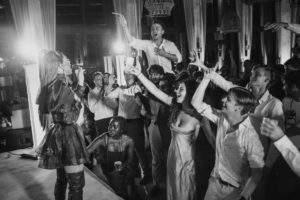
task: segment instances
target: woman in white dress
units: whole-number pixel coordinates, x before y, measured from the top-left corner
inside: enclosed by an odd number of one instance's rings
[[[195,143],[200,127],[200,123],[197,112],[193,108],[191,105],[191,99],[197,86],[196,82],[187,78],[178,78],[176,82],[175,93],[175,97],[168,95],[159,89],[141,73],[141,70],[133,66],[129,71],[136,76],[146,88],[146,89],[160,100],[170,106],[171,111],[170,118],[170,128],[172,133],[172,137],[168,152],[167,165],[167,200],[192,200],[196,199],[195,163],[194,159],[195,155]]]

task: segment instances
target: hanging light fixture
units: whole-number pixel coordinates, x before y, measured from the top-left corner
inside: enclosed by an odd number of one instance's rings
[[[174,4],[173,0],[146,0],[145,3],[145,8],[149,11],[149,15],[155,17],[166,17],[171,15],[172,8],[173,8],[175,4]]]

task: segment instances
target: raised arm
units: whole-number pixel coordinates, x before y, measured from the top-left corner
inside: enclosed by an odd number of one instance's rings
[[[116,15],[117,15],[120,26],[121,25],[127,39],[129,43],[133,41],[133,38],[129,31],[126,19],[125,19],[124,15],[123,15],[119,13],[112,13]]]
[[[190,59],[193,61],[188,65],[193,65],[198,66],[199,70],[202,71],[206,72],[209,71],[210,73],[205,76],[210,79],[214,84],[226,91],[228,91],[233,87],[237,87],[232,82],[228,81],[222,77],[222,76],[215,72],[215,70],[219,64],[220,63],[216,63],[215,67],[210,69],[211,68],[206,67],[200,60],[200,59],[196,50],[190,52]]]
[[[139,67],[133,67],[135,66],[131,67],[129,72],[137,77],[150,93],[151,93],[160,100],[168,105],[171,105],[173,97],[169,96],[165,93],[159,89],[149,80],[141,73],[141,68]]]
[[[203,116],[207,118],[214,123],[217,123],[219,117],[216,113],[211,107],[211,106],[203,102],[205,91],[209,83],[210,79],[207,78],[205,74],[204,78],[198,87],[192,99],[191,103],[194,108]]]
[[[87,150],[90,155],[93,151],[94,151],[102,144],[103,144],[106,134],[103,135],[103,134],[99,136],[94,139],[91,143],[91,144],[88,145]]]

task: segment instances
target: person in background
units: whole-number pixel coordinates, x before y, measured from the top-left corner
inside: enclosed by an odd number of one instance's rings
[[[84,71],[80,67],[77,73],[78,84],[76,88],[71,88],[72,81],[69,77],[72,73],[70,61],[63,53],[56,51],[49,51],[42,54],[39,61],[41,87],[37,102],[39,106],[39,112],[41,124],[46,131],[46,134],[38,150],[38,154],[40,157],[38,167],[46,169],[56,169],[57,173],[57,177],[55,185],[54,194],[56,200],[61,200],[65,199],[67,184],[69,184],[68,200],[82,200],[83,190],[85,183],[83,167],[85,163],[89,161],[89,156],[86,148],[80,123],[78,120],[80,114],[83,114],[82,104],[79,99],[83,97],[84,85]],[[46,118],[51,115],[53,125],[48,125]]]
[[[89,153],[91,153],[96,150],[100,148],[100,153],[96,158],[98,166],[100,165],[110,185],[114,190],[117,194],[126,199],[132,198],[133,193],[134,179],[134,170],[133,166],[134,164],[133,160],[134,156],[134,143],[132,139],[126,134],[126,121],[123,117],[115,116],[110,121],[108,128],[108,133],[103,135],[98,136],[87,148]]]
[[[169,121],[172,137],[168,152],[167,165],[167,200],[192,200],[196,199],[195,161],[195,143],[200,127],[199,117],[191,106],[190,101],[196,87],[196,82],[193,80],[177,77],[175,92],[176,97],[170,96],[159,89],[149,80],[142,74],[140,68],[132,66],[130,72],[130,73],[134,74],[151,94],[164,103],[172,107]]]
[[[150,122],[148,127],[149,135],[149,141],[151,150],[152,158],[152,171],[153,187],[150,193],[153,197],[157,194],[160,188],[159,184],[164,180],[165,170],[164,161],[163,146],[162,137],[161,135],[166,133],[160,133],[157,119],[161,104],[163,104],[159,100],[150,93],[145,95],[148,99],[150,108],[148,112],[143,107],[142,111],[143,113],[142,115],[147,118]],[[149,76],[149,80],[157,86],[159,86],[161,80],[164,76],[164,71],[162,67],[158,65],[151,65],[148,71]]]
[[[95,72],[93,76],[94,83],[95,85],[94,89],[89,92],[88,95],[88,105],[91,112],[94,113],[95,126],[96,130],[96,134],[92,136],[92,140],[93,139],[98,136],[107,131],[107,128],[110,120],[114,115],[116,109],[117,109],[118,105],[117,100],[113,99],[106,98],[106,95],[113,89],[112,86],[114,79],[115,78],[111,77],[111,83],[109,82],[110,76],[114,75],[106,74],[103,76],[101,72]]]
[[[281,64],[277,64],[271,67],[272,72],[272,76],[271,81],[268,87],[268,89],[271,95],[280,100],[281,102],[285,95],[285,93],[283,87],[283,83],[282,81],[284,73],[284,65]]]
[[[300,78],[299,80],[300,75],[300,71],[295,71],[297,72],[289,72],[285,77],[285,84],[284,88],[286,92],[286,98],[285,96],[282,102],[283,104],[283,110],[285,114],[285,128],[287,129],[291,127],[296,127],[300,128]]]
[[[215,167],[211,173],[211,177],[209,181],[209,185],[204,199],[207,200],[229,200],[249,199],[260,180],[262,175],[264,164],[264,150],[257,133],[251,122],[249,115],[254,109],[256,102],[252,93],[247,89],[240,87],[234,87],[229,90],[227,95],[223,102],[223,106],[222,110],[218,110],[203,102],[205,92],[210,80],[208,76],[210,72],[207,70],[204,78],[197,89],[192,100],[192,104],[199,113],[213,122],[217,124],[216,147],[216,152]]]
[[[131,35],[127,25],[127,21],[123,15],[119,14],[118,16],[120,25],[122,26],[125,33],[127,39],[130,45],[131,46],[139,50],[143,50],[146,54],[149,66],[157,64],[163,67],[165,73],[170,73],[174,74],[172,67],[172,63],[180,63],[182,60],[182,56],[180,52],[174,43],[168,40],[163,38],[165,32],[165,28],[164,24],[160,21],[153,21],[151,28],[151,34],[152,40],[143,40],[137,39],[132,36]]]
[[[148,165],[149,161],[147,155],[145,147],[145,139],[143,119],[141,115],[142,102],[138,95],[134,96],[128,94],[132,89],[136,87],[135,77],[132,75],[124,72],[126,84],[127,82],[127,87],[119,87],[107,94],[106,98],[113,99],[118,99],[118,115],[126,119],[126,134],[133,139],[135,146],[136,154],[139,160],[140,165],[142,172],[142,178],[140,182],[141,185],[145,185],[151,181],[151,173],[150,169]]]

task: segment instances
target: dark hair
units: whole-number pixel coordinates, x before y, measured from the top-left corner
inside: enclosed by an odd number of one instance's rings
[[[241,112],[242,115],[249,113],[255,112],[254,111],[255,107],[257,103],[253,94],[248,90],[242,87],[233,87],[228,91],[228,95],[230,93],[234,95],[236,98],[236,100],[237,104],[243,106],[243,108]]]
[[[164,74],[164,70],[162,66],[157,64],[153,64],[155,65],[151,65],[148,71],[149,73],[152,72],[157,73],[163,75]]]
[[[285,66],[290,66],[297,69],[300,69],[300,58],[294,57],[291,58],[284,63]]]
[[[181,110],[194,117],[199,118],[199,114],[198,113],[191,104],[191,101],[198,84],[197,83],[195,80],[191,79],[187,78],[189,79],[180,79],[175,83],[176,85],[182,83],[184,83],[186,87],[186,95],[182,103],[178,103],[176,102],[176,98],[173,98],[173,104],[171,109],[170,122],[170,123],[174,123],[176,120]],[[183,104],[189,105],[186,107],[188,108],[183,110],[182,105]]]
[[[299,90],[300,88],[300,78],[299,80],[300,75],[300,71],[291,71],[287,73],[284,78],[285,78],[285,83],[288,87],[289,88],[290,88],[295,85]]]
[[[166,30],[166,27],[164,23],[160,20],[157,20],[157,19],[153,21],[152,24],[152,25],[154,24],[158,24],[163,28],[161,29]]]
[[[110,123],[114,121],[118,121],[120,123],[120,127],[122,131],[122,133],[123,135],[126,131],[126,123],[127,123],[125,119],[126,118],[124,118],[120,116],[115,116],[111,118]]]

